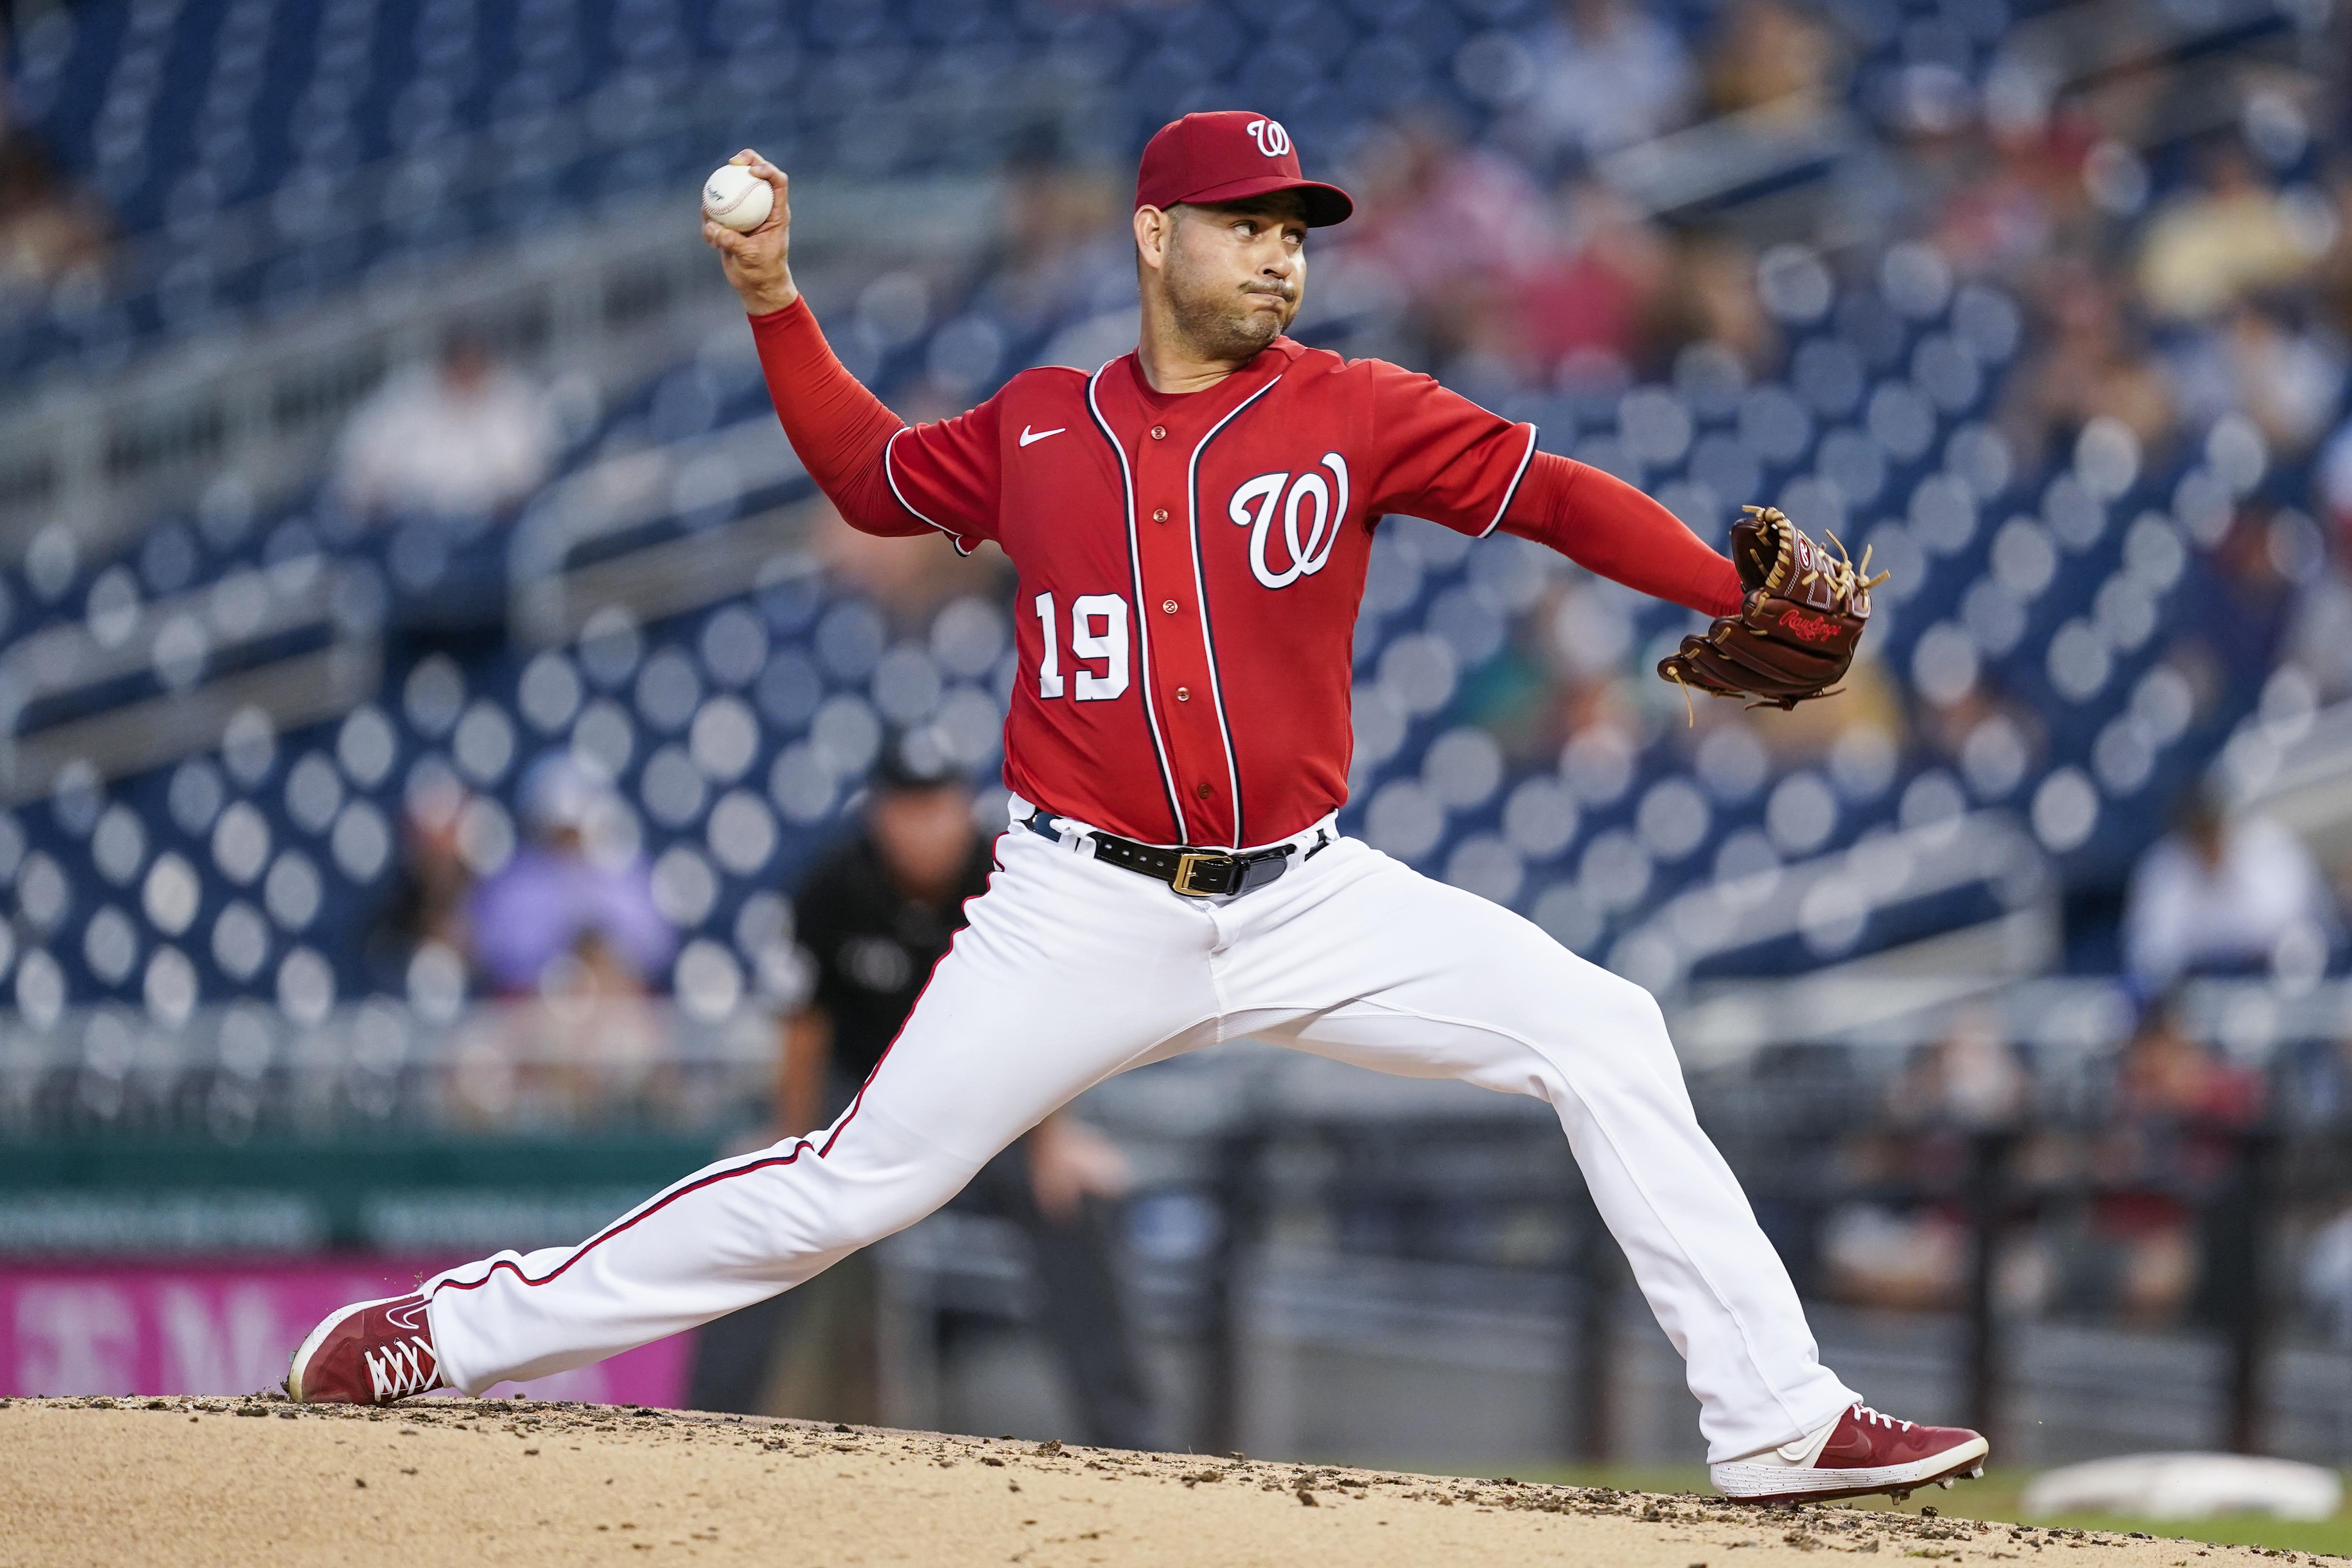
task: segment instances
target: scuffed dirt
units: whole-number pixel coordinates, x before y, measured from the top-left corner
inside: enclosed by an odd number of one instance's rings
[[[1758,1510],[1717,1500],[1196,1456],[1142,1453],[626,1407],[510,1401],[428,1400],[383,1410],[302,1406],[256,1398],[0,1400],[0,1564],[414,1564],[419,1562],[593,1564],[684,1559],[813,1568],[866,1564],[1165,1565],[1169,1568],[1407,1568],[1437,1562],[1652,1568],[1759,1568],[1838,1552],[1970,1564],[2002,1561],[2219,1568],[2238,1562],[2298,1563],[2298,1554],[1830,1506]]]

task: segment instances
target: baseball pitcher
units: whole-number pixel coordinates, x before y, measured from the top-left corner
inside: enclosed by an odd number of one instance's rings
[[[751,151],[734,159],[773,187],[773,212],[751,233],[704,226],[744,304],[785,435],[846,521],[867,533],[997,542],[1017,568],[1018,670],[1003,741],[1012,815],[985,890],[887,1053],[833,1126],[697,1172],[574,1247],[504,1253],[435,1276],[415,1295],[343,1308],[299,1347],[288,1383],[295,1399],[383,1403],[445,1385],[472,1392],[588,1363],[783,1291],[940,1206],[996,1153],[1087,1087],[1125,1070],[1244,1036],[1392,1074],[1454,1079],[1549,1102],[1657,1321],[1685,1360],[1717,1488],[1732,1498],[1782,1501],[1897,1491],[1981,1469],[1983,1437],[1882,1416],[1822,1363],[1791,1282],[1725,1163],[1698,1126],[1656,1002],[1506,910],[1428,879],[1337,829],[1350,752],[1350,649],[1374,528],[1385,513],[1413,515],[1475,537],[1507,530],[1623,584],[1717,617],[1660,669],[1686,687],[1784,706],[1825,693],[1844,671],[1869,611],[1855,569],[1769,510],[1739,522],[1727,560],[1646,495],[1601,471],[1537,450],[1537,435],[1395,365],[1310,349],[1284,335],[1305,294],[1308,232],[1350,216],[1345,192],[1305,178],[1286,132],[1263,114],[1193,113],[1160,130],[1142,154],[1132,220],[1142,315],[1139,347],[1097,369],[1033,368],[965,416],[906,427],[835,358],[788,268],[788,180]]]

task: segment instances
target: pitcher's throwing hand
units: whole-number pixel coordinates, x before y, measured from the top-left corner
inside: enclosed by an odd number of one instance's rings
[[[788,265],[790,216],[788,176],[753,151],[746,148],[729,161],[770,184],[773,193],[771,211],[765,221],[751,231],[738,231],[705,216],[701,222],[704,240],[719,253],[722,271],[754,314],[784,310],[799,300]]]

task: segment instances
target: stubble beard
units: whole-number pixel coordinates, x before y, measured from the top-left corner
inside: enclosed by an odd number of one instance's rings
[[[1202,360],[1236,363],[1246,362],[1271,343],[1294,319],[1299,303],[1296,285],[1279,312],[1266,310],[1253,304],[1254,290],[1237,290],[1230,285],[1202,283],[1191,278],[1171,248],[1168,291],[1173,327],[1191,353]]]

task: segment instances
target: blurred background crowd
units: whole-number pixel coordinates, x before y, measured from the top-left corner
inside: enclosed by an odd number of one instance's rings
[[[1276,115],[1360,216],[1315,237],[1300,338],[1424,370],[1657,496],[1712,542],[1743,502],[1773,502],[1892,573],[1847,690],[1790,714],[1686,701],[1651,670],[1693,622],[1518,541],[1382,523],[1358,637],[1349,832],[1515,910],[1665,1002],[1700,1104],[1822,1317],[1830,1356],[1882,1401],[1993,1426],[2043,1459],[2186,1441],[2352,1458],[2352,1000],[2342,908],[2352,857],[2352,129],[2341,113],[2352,27],[2326,0],[16,0],[0,33],[0,1186],[18,1390],[61,1389],[144,1354],[140,1270],[280,1270],[570,1239],[717,1149],[812,1124],[853,1080],[873,1010],[921,981],[975,848],[1002,824],[997,731],[1012,675],[1005,561],[850,533],[798,470],[691,209],[700,174],[747,143],[793,174],[796,270],[844,360],[910,420],[965,409],[1027,363],[1098,364],[1135,342],[1129,185],[1143,138],[1189,109],[1245,106]],[[1687,1458],[1672,1371],[1623,1297],[1552,1130],[1474,1095],[1377,1085],[1239,1046],[1111,1084],[810,1310],[714,1335],[656,1394],[768,1408],[1437,1464],[1560,1454]],[[116,1341],[21,1292],[128,1290]],[[1369,1451],[1359,1418],[1410,1388],[1414,1411]]]

